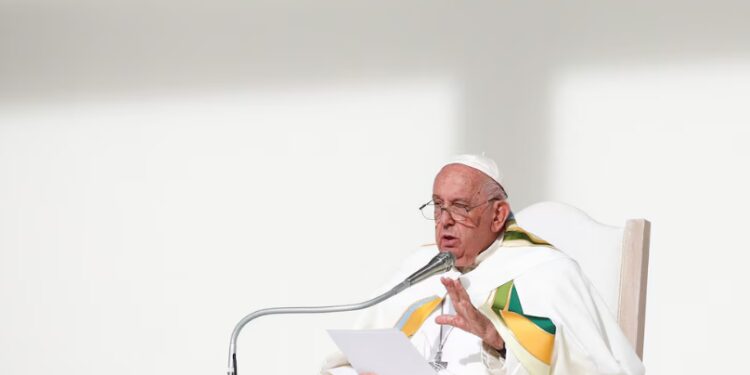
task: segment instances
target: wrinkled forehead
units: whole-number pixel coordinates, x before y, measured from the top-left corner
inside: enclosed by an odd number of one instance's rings
[[[480,188],[483,182],[489,179],[483,173],[473,168],[460,164],[449,164],[442,168],[435,178],[433,186],[433,196],[446,200],[471,199],[480,193]]]

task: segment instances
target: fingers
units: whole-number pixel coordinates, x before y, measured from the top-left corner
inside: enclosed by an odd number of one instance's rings
[[[460,297],[461,301],[465,301],[470,302],[470,298],[466,290],[461,283],[459,279],[455,280],[454,281],[454,285],[456,286],[456,290],[458,294]]]
[[[446,289],[456,313],[456,315],[440,315],[435,318],[435,322],[439,324],[452,326],[473,334],[481,338],[486,342],[491,344],[495,347],[499,347],[498,343],[502,344],[502,341],[489,320],[472,305],[471,300],[466,290],[459,280],[454,280],[447,278],[441,278],[442,283]]]
[[[446,278],[441,278],[441,281],[445,287],[451,299],[451,302],[455,311],[456,315],[441,315],[436,318],[436,323],[441,324],[446,324],[463,329],[465,331],[477,334],[483,329],[485,317],[472,305],[471,300],[467,292],[459,280],[454,280]]]
[[[475,316],[477,312],[473,305],[471,304],[471,300],[467,292],[459,280],[454,280],[447,278],[441,278],[441,281],[446,288],[454,309],[459,315],[464,316],[468,314],[471,316]]]
[[[446,277],[441,277],[441,281],[451,296],[452,299],[456,301],[467,300],[471,300],[466,290],[459,279],[454,280]]]
[[[444,285],[448,294],[453,301],[454,298],[455,290],[451,279],[445,277],[441,277],[440,279],[442,284]]]
[[[441,277],[441,281],[446,288],[447,292],[455,307],[457,303],[461,301],[462,295],[459,290],[463,290],[464,294],[465,294],[463,287],[458,280],[453,280],[449,278]]]
[[[464,330],[468,329],[466,321],[463,317],[455,315],[440,315],[435,318],[435,323],[443,325],[450,325],[457,328]]]

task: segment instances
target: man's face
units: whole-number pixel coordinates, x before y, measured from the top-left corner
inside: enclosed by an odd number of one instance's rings
[[[451,164],[444,167],[436,176],[433,187],[433,200],[437,205],[448,206],[472,207],[479,206],[469,211],[464,221],[456,220],[449,212],[442,210],[440,214],[435,220],[435,230],[436,242],[440,251],[449,251],[455,255],[457,268],[473,265],[478,254],[494,242],[498,235],[500,229],[497,223],[496,213],[499,206],[496,201],[486,203],[490,198],[482,191],[483,184],[488,181],[488,177],[473,168],[460,164]]]

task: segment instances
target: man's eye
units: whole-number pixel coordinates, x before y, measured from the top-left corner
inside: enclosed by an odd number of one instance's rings
[[[464,204],[454,204],[454,208],[455,207],[459,209],[467,210],[469,206]]]

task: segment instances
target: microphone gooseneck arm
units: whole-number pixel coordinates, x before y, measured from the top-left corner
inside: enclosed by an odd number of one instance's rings
[[[237,342],[238,335],[246,324],[255,319],[265,315],[286,314],[313,314],[352,311],[361,310],[370,307],[388,299],[415,284],[427,278],[436,274],[442,273],[452,268],[455,259],[451,253],[446,252],[438,254],[428,264],[388,291],[372,299],[360,303],[341,305],[337,305],[313,307],[284,307],[261,309],[247,315],[237,323],[232,333],[230,341],[228,365],[227,375],[237,375],[237,360],[236,356]]]

